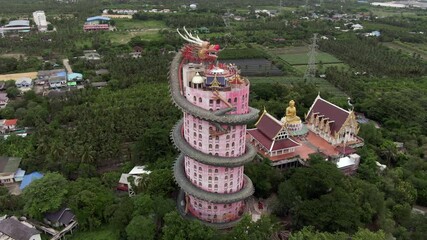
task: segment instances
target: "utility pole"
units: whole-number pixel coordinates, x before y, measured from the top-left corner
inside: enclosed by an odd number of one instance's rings
[[[317,54],[316,49],[318,48],[317,41],[317,34],[316,32],[313,36],[311,44],[309,47],[309,52],[308,54],[309,58],[307,67],[304,75],[304,79],[305,81],[309,81],[314,78],[315,78],[316,74],[316,56]]]

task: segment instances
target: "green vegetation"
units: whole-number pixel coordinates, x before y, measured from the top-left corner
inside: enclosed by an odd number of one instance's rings
[[[130,19],[117,19],[115,20],[116,24],[115,26],[121,31],[125,31],[133,29],[150,29],[154,28],[158,29],[166,27],[165,23],[161,21],[155,20],[141,21],[137,21]]]
[[[427,48],[425,48],[425,44],[405,43],[398,41],[395,41],[391,42],[383,43],[383,45],[396,50],[407,54],[412,57],[424,59],[422,60],[426,61],[427,59]]]
[[[71,236],[70,235],[70,239],[75,240],[85,240],[89,239],[96,240],[114,240],[119,239],[119,236],[117,232],[113,230],[113,228],[109,226],[104,226],[102,227],[92,231],[88,231],[82,232],[84,231],[78,231]]]
[[[262,58],[266,58],[267,56],[264,52],[259,49],[255,48],[250,48],[236,49],[226,48],[220,52],[219,58],[220,60],[235,59],[249,59]]]
[[[134,38],[137,37],[141,39],[141,40],[150,41],[158,41],[163,40],[161,36],[158,32],[158,30],[154,30],[148,29],[149,30],[145,30],[136,32],[124,32],[126,33],[120,32],[114,32],[108,33],[109,38],[112,43],[121,44],[125,44],[131,41],[133,37]]]
[[[336,55],[351,66],[361,71],[365,71],[370,74],[378,76],[386,75],[391,76],[423,76],[427,71],[424,63],[418,59],[409,57],[392,51],[385,47],[380,45],[374,41],[368,39],[364,39],[354,38],[356,39],[335,41],[325,40],[320,42],[321,49],[325,51],[330,52]]]
[[[308,54],[310,50],[309,50],[308,46],[302,46],[298,47],[294,47],[278,48],[270,49],[271,52],[279,56],[284,60],[291,64],[292,65],[306,65],[308,62],[309,58]],[[317,51],[316,58],[316,63],[340,63],[341,61],[328,53],[322,52]]]
[[[0,111],[0,118],[19,118],[18,126],[29,127],[31,134],[26,137],[11,136],[6,139],[0,138],[0,155],[22,157],[22,167],[29,172],[37,170],[46,173],[45,177],[34,182],[19,196],[11,196],[5,187],[0,187],[0,215],[5,214],[30,217],[41,220],[44,213],[66,206],[71,208],[79,220],[79,228],[71,239],[163,239],[167,240],[198,239],[267,239],[281,231],[293,229],[290,239],[387,239],[392,236],[399,240],[423,240],[427,234],[427,217],[411,212],[413,205],[427,206],[427,116],[426,39],[427,20],[425,11],[409,9],[392,10],[349,1],[341,2],[326,0],[318,7],[318,1],[309,1],[305,8],[299,0],[282,1],[283,7],[275,0],[225,0],[220,3],[201,1],[195,11],[180,7],[188,1],[160,1],[84,0],[69,4],[51,0],[1,0],[1,25],[12,19],[31,17],[31,11],[43,9],[56,32],[23,34],[0,38],[0,73],[9,73],[50,69],[64,58],[68,58],[75,72],[80,72],[92,82],[107,81],[109,85],[103,89],[96,89],[89,86],[54,97],[42,96],[30,91],[21,95],[12,81],[6,82],[10,103]],[[195,221],[184,220],[175,210],[177,189],[171,168],[177,153],[169,139],[170,130],[182,113],[170,103],[167,79],[169,63],[173,56],[166,53],[179,50],[184,42],[176,33],[175,29],[184,26],[193,33],[200,27],[207,27],[210,32],[199,37],[221,45],[220,60],[243,61],[242,71],[256,70],[262,77],[249,77],[251,84],[250,105],[259,109],[266,108],[270,114],[281,119],[288,100],[295,99],[299,116],[304,116],[317,94],[344,108],[348,107],[347,99],[349,95],[356,111],[379,123],[379,129],[369,124],[361,124],[359,134],[365,141],[365,146],[357,150],[362,160],[355,176],[345,176],[332,164],[313,156],[310,167],[294,169],[284,172],[270,167],[267,161],[249,163],[244,170],[256,187],[255,197],[266,198],[276,204],[268,205],[272,213],[253,223],[248,215],[230,231],[223,233]],[[131,19],[113,19],[117,32],[82,32],[82,26],[86,18],[100,14],[100,10],[113,8],[146,10],[167,8],[178,12],[169,14],[140,12]],[[114,191],[121,173],[128,172],[134,165],[146,165],[152,174],[143,177],[137,187],[133,186],[137,196],[130,198]],[[308,61],[308,45],[314,32],[331,40],[321,40],[316,62],[318,75],[325,74],[326,78],[314,78],[304,82],[302,77]],[[340,31],[349,20],[327,20],[337,13],[344,13],[356,23],[361,23],[365,28],[361,33],[379,29],[381,36],[368,38],[351,31]],[[79,58],[87,49],[95,49],[103,56],[99,62],[92,62]],[[141,58],[133,59],[128,55],[136,45],[142,48]],[[275,17],[254,13],[258,9],[278,10]],[[284,73],[283,77],[263,76],[277,67]],[[229,17],[227,27],[222,16],[228,12],[243,18],[239,21]],[[97,76],[95,70],[109,69],[109,75]],[[388,165],[386,170],[378,171],[376,162]],[[404,149],[397,148],[395,142],[403,143]],[[266,62],[249,62],[260,58]],[[320,17],[314,20],[313,13]]]
[[[283,84],[289,86],[299,85],[303,85],[308,82],[300,77],[290,77],[284,76],[286,77],[251,77],[250,80],[253,85],[262,84],[272,84],[276,83]],[[343,99],[347,99],[347,95],[341,90],[326,80],[321,78],[313,78],[315,79],[310,79],[310,83],[314,85],[316,89],[322,92],[322,95],[328,95],[328,93],[332,94],[332,95]]]

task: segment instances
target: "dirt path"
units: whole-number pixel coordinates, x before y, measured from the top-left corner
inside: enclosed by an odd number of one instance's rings
[[[63,59],[63,64],[66,69],[68,74],[74,73],[73,72],[69,63],[69,59]]]
[[[0,81],[11,80],[16,80],[23,77],[27,77],[33,79],[35,79],[37,76],[37,72],[28,72],[24,73],[8,74],[6,74],[0,75]]]

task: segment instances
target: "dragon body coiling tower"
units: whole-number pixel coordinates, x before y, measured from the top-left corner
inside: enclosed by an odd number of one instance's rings
[[[175,57],[172,62],[170,72],[170,85],[173,102],[183,111],[184,116],[172,130],[172,140],[181,153],[174,166],[174,175],[175,179],[182,190],[178,202],[178,207],[182,215],[191,218],[196,218],[207,224],[220,228],[229,228],[240,219],[245,209],[245,199],[252,195],[254,190],[251,180],[244,173],[244,164],[251,161],[256,156],[256,150],[250,145],[246,143],[246,124],[255,121],[258,117],[258,110],[248,107],[249,95],[249,81],[241,77],[236,66],[223,64],[217,62],[218,45],[213,45],[189,34],[184,27],[185,35],[178,33],[188,42]]]

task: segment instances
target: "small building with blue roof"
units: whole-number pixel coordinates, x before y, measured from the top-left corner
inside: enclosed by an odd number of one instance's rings
[[[34,181],[38,179],[41,179],[44,175],[42,173],[38,172],[33,172],[33,173],[25,175],[22,180],[22,181],[20,185],[20,190],[22,190],[24,189]]]

